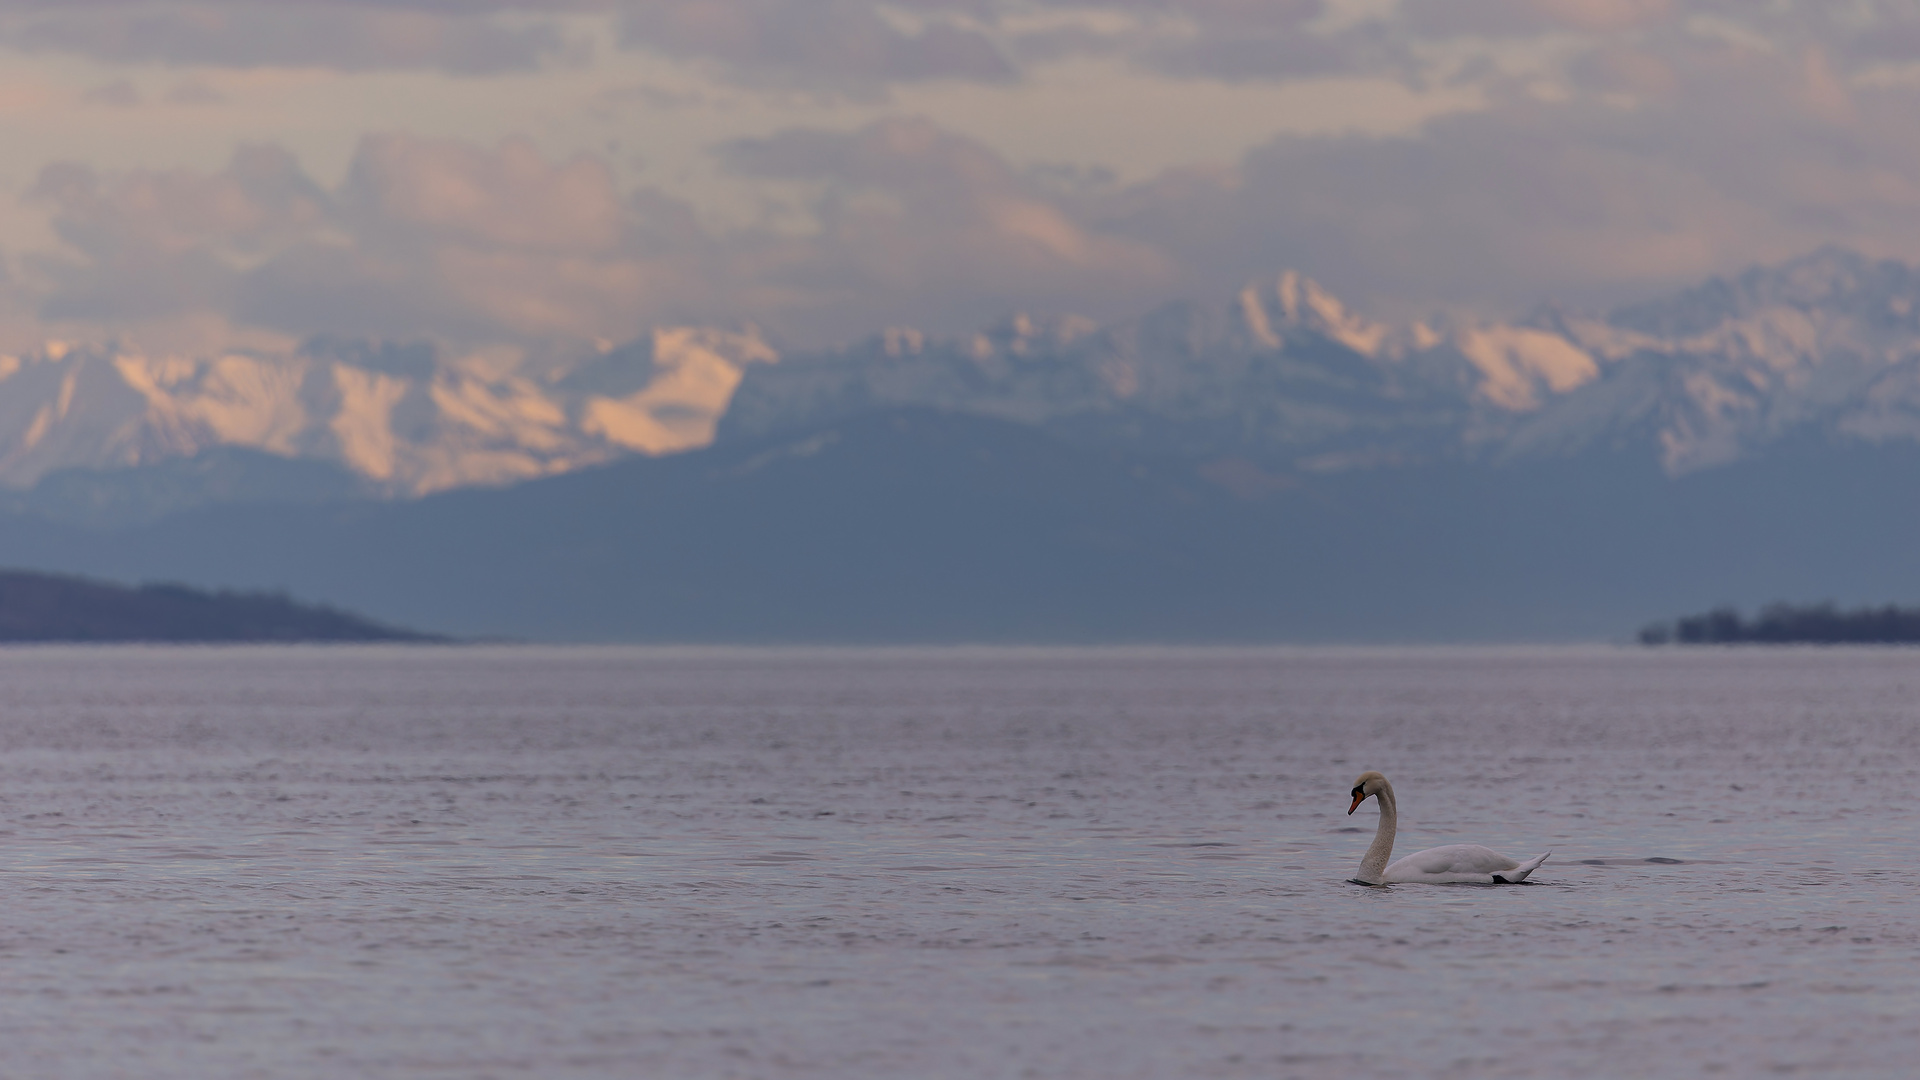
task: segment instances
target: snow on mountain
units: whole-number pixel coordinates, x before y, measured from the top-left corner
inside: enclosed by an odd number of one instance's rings
[[[925,405],[1038,424],[1072,441],[1151,455],[1192,458],[1233,457],[1267,468],[1320,471],[1456,456],[1510,431],[1519,417],[1599,376],[1601,361],[1564,335],[1531,327],[1478,327],[1443,333],[1423,323],[1394,326],[1357,316],[1312,280],[1290,271],[1273,282],[1247,287],[1225,308],[1173,303],[1138,319],[1103,328],[1076,319],[1044,324],[1022,316],[968,339],[932,341],[913,331],[893,330],[837,352],[788,356],[778,367],[750,371],[721,425],[722,438],[756,437],[881,406]]]
[[[1786,438],[1920,441],[1920,269],[1828,249],[1594,319],[1547,311],[1514,323],[1387,325],[1354,314],[1316,283],[1293,272],[1245,290],[1223,309],[1180,303],[1113,327],[1016,319],[970,339],[937,342],[899,329],[837,352],[799,356],[748,373],[721,425],[722,438],[756,436],[881,406],[928,405],[1038,424],[1072,441],[1148,455],[1241,459],[1267,470],[1315,472],[1434,460],[1513,461],[1596,452],[1652,453],[1671,475],[1731,463]]]
[[[498,351],[448,356],[429,345],[314,339],[293,354],[153,355],[132,347],[49,346],[28,356],[0,356],[0,485],[27,489],[52,473],[152,465],[219,449],[338,464],[373,490],[399,496],[555,474],[633,453],[657,455],[825,423],[880,407],[928,406],[1036,425],[1069,442],[1131,456],[1187,460],[1235,491],[1277,491],[1303,475],[1434,461],[1514,462],[1612,451],[1654,456],[1672,476],[1738,461],[1783,440],[1920,441],[1920,269],[1828,249],[1596,318],[1546,311],[1513,323],[1380,323],[1355,312],[1313,281],[1293,271],[1248,287],[1222,306],[1178,302],[1116,325],[1016,316],[980,334],[944,340],[897,328],[842,349],[780,357],[755,333],[671,327],[624,346],[540,358]],[[182,486],[203,473],[238,491],[270,482],[244,455],[176,478]],[[120,490],[124,480],[62,479],[63,491]]]
[[[55,342],[33,355],[0,357],[0,484],[23,489],[56,470],[147,465],[220,447],[253,449],[283,456],[337,462],[392,495],[414,495],[462,485],[496,484],[570,470],[635,451],[656,454],[706,445],[746,366],[774,362],[774,352],[753,333],[676,327],[618,349],[536,365],[514,355],[441,356],[431,347],[317,339],[290,355],[230,354],[206,357],[149,354],[131,347],[77,347]]]
[[[1502,451],[1505,457],[1564,456],[1599,448],[1654,447],[1668,473],[1676,475],[1737,461],[1791,437],[1826,441],[1920,441],[1920,269],[1828,248],[1774,267],[1756,267],[1731,280],[1721,278],[1663,301],[1622,309],[1603,320],[1560,320],[1556,328],[1566,339],[1603,360],[1606,377],[1561,396],[1517,428]]]

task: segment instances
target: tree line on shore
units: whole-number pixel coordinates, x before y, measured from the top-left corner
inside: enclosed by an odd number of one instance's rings
[[[1705,613],[1649,624],[1637,635],[1641,644],[1887,644],[1920,643],[1920,607],[1907,608],[1891,605],[1842,610],[1832,603],[1801,605],[1775,602],[1750,619],[1731,606],[1722,606]]]

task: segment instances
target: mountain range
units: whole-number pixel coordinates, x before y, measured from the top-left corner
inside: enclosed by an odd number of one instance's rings
[[[10,418],[28,418],[0,465],[19,486],[0,503],[0,565],[231,588],[280,589],[441,633],[577,640],[733,641],[1460,640],[1618,637],[1681,610],[1791,598],[1880,604],[1920,593],[1920,271],[1831,248],[1600,317],[1543,310],[1511,323],[1371,322],[1296,273],[1255,285],[1223,305],[1175,304],[1113,326],[1020,318],[958,340],[893,329],[842,349],[780,355],[752,333],[666,329],[631,345],[539,358],[449,357],[427,347],[315,341],[293,356],[162,361],[115,349],[65,349],[0,365],[0,447]]]
[[[84,347],[54,342],[33,355],[0,357],[0,506],[51,513],[102,514],[122,488],[146,516],[199,501],[239,501],[273,488],[292,498],[411,497],[456,487],[513,483],[639,454],[656,455],[805,428],[877,408],[916,406],[983,415],[1034,426],[1070,444],[1142,457],[1212,462],[1220,483],[1256,491],[1302,475],[1459,460],[1498,464],[1614,450],[1653,454],[1670,476],[1730,463],[1792,438],[1880,443],[1920,439],[1920,270],[1832,248],[1595,318],[1544,309],[1516,322],[1375,322],[1353,312],[1311,280],[1292,272],[1248,287],[1226,304],[1175,303],[1117,325],[1017,316],[978,334],[947,340],[896,328],[841,349],[779,353],[750,329],[666,328],[619,347],[461,354],[417,343],[314,339],[290,354],[150,355],[126,344]],[[177,465],[212,452],[212,465]]]
[[[1650,454],[1671,477],[1743,460],[1783,441],[1811,438],[1871,444],[1920,441],[1920,270],[1832,248],[1600,317],[1578,317],[1547,308],[1514,323],[1389,325],[1359,317],[1310,280],[1292,273],[1246,289],[1228,306],[1177,303],[1104,329],[1075,319],[1042,324],[1021,317],[968,339],[934,342],[910,331],[890,331],[846,350],[793,357],[747,373],[719,427],[720,438],[753,437],[885,406],[916,405],[977,413],[1034,425],[1072,444],[1141,456],[1220,461],[1222,481],[1253,477],[1247,463],[1273,474],[1272,484],[1305,474],[1452,462],[1500,465],[1617,451]]]

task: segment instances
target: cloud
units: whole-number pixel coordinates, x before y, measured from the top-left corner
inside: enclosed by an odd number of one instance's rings
[[[1674,18],[1685,5],[1684,0],[1405,0],[1400,11],[1408,26],[1421,34],[1450,36],[1472,34],[1500,37],[1538,34],[1559,31],[1620,31]]]
[[[725,165],[738,176],[805,187],[813,192],[803,230],[709,230],[688,205],[655,191],[621,193],[607,162],[590,154],[553,162],[519,138],[492,147],[392,133],[363,139],[344,183],[323,190],[281,149],[248,146],[218,173],[138,170],[105,174],[72,162],[44,169],[30,198],[48,211],[65,247],[24,261],[44,319],[123,327],[205,318],[296,336],[323,333],[440,338],[469,343],[632,337],[657,324],[755,322],[791,340],[837,340],[906,318],[955,332],[1026,305],[1110,312],[1153,301],[1172,287],[1164,260],[1147,245],[1078,223],[996,154],[923,120],[893,118],[850,133],[798,130],[728,147]]]
[[[73,320],[116,325],[192,312],[226,310],[244,267],[312,233],[329,215],[329,200],[284,152],[270,147],[243,146],[224,172],[211,176],[185,171],[144,171],[103,177],[81,164],[65,163],[46,167],[29,194],[29,200],[50,207],[56,231],[71,251],[33,255],[26,262],[45,283],[41,314],[49,320]]]
[[[1040,61],[1080,53],[1124,57],[1140,68],[1175,77],[1237,81],[1259,79],[1284,80],[1375,70],[1397,70],[1403,64],[1398,47],[1382,38],[1377,21],[1329,32],[1317,26],[1330,14],[1327,0],[1106,0],[1102,3],[1059,3],[1059,8],[1110,18],[1085,25],[1009,35],[1013,52]]]
[[[625,44],[675,56],[695,56],[717,61],[740,82],[845,90],[942,79],[996,82],[1012,79],[1016,71],[990,37],[972,28],[937,20],[915,30],[904,29],[883,15],[880,6],[867,0],[654,0],[626,5],[621,21]]]
[[[1184,170],[1093,201],[1075,213],[1176,256],[1190,280],[1216,293],[1241,278],[1280,265],[1300,266],[1350,296],[1509,310],[1545,301],[1601,305],[1756,261],[1779,259],[1832,241],[1895,258],[1920,256],[1920,113],[1911,88],[1859,86],[1836,76],[1821,49],[1757,51],[1713,40],[1662,37],[1638,42],[1553,96],[1507,92],[1481,110],[1442,117],[1407,137],[1278,137],[1229,170]]]
[[[218,90],[198,80],[188,80],[176,84],[168,90],[165,99],[169,104],[187,106],[203,106],[224,104],[230,99]]]
[[[403,335],[433,334],[472,341],[634,336],[649,316],[663,314],[690,291],[679,268],[653,259],[634,242],[640,218],[619,192],[607,163],[584,155],[553,164],[523,139],[511,139],[493,148],[390,133],[364,139],[337,197],[331,237],[312,236],[247,275],[232,311],[238,319],[304,334],[325,331]]]
[[[43,317],[114,325],[205,315],[300,335],[326,331],[379,334],[435,334],[474,340],[556,335],[585,337],[639,328],[618,309],[646,298],[640,265],[625,248],[630,215],[603,163],[585,159],[549,164],[520,139],[492,148],[387,134],[364,140],[347,181],[336,192],[323,190],[277,147],[246,147],[219,173],[137,170],[104,177],[79,164],[60,164],[44,169],[30,197],[48,208],[67,251],[40,255],[29,261],[41,284]]]
[[[724,161],[737,175],[820,185],[810,216],[815,231],[794,238],[768,238],[748,249],[753,289],[762,296],[777,290],[805,301],[785,316],[795,328],[828,335],[860,324],[867,328],[905,320],[953,331],[1025,307],[1109,311],[1137,304],[1174,286],[1167,262],[1149,245],[1101,232],[1077,221],[989,149],[921,118],[892,118],[849,133],[802,130],[733,144],[725,150]]]
[[[32,196],[61,237],[60,250],[16,253],[14,296],[29,290],[44,317],[118,325],[191,316],[294,335],[318,332],[529,342],[555,337],[626,339],[662,322],[756,323],[794,343],[831,342],[897,323],[959,332],[1015,310],[1115,316],[1173,297],[1227,297],[1246,280],[1296,266],[1361,304],[1519,309],[1547,299],[1589,308],[1836,241],[1881,256],[1920,259],[1920,89],[1871,40],[1920,32],[1920,15],[1885,5],[1851,23],[1826,6],[1733,4],[1730,0],[1462,0],[1451,6],[1408,0],[1387,16],[1347,19],[1316,2],[1087,0],[1052,24],[1083,27],[1143,65],[1184,78],[1287,78],[1320,63],[1477,88],[1479,104],[1393,137],[1275,136],[1234,162],[1180,167],[1140,182],[1083,182],[1102,162],[1018,163],[932,119],[898,116],[854,127],[833,120],[869,110],[812,109],[813,125],[725,143],[716,152],[730,192],[761,198],[767,211],[753,227],[719,227],[681,196],[625,189],[603,156],[549,157],[519,138],[487,145],[394,132],[364,138],[339,184],[315,183],[285,151],[251,146],[222,171],[98,171],[71,163],[44,170]],[[904,0],[884,10],[853,0],[663,0],[621,8],[639,48],[684,50],[739,77],[865,93],[913,77],[1005,79],[1022,58],[1007,6],[992,0]],[[291,9],[436,20],[549,16],[565,7],[418,3],[290,4]],[[936,34],[950,30],[995,45],[993,61],[925,59]],[[687,113],[705,108],[695,91],[626,80],[622,94]],[[803,9],[852,32],[844,42],[776,33]],[[0,2],[0,18],[134,9],[107,2],[44,9]],[[1237,36],[1264,60],[1208,52]]]
[[[88,90],[82,95],[82,99],[86,104],[108,106],[118,108],[131,108],[141,104],[142,98],[137,88],[129,80],[121,79]]]
[[[575,48],[551,21],[502,18],[488,8],[526,7],[538,11],[552,5],[353,4],[287,0],[222,0],[160,4],[105,0],[55,4],[17,1],[0,4],[0,44],[23,52],[79,55],[99,62],[248,68],[269,67],[324,67],[344,70],[433,69],[467,76],[532,70],[570,55]]]
[[[852,130],[794,129],[721,147],[720,167],[782,210],[754,228],[716,229],[686,202],[654,190],[622,191],[610,164],[594,154],[551,160],[521,138],[490,146],[397,133],[366,137],[340,185],[315,184],[283,150],[247,147],[221,172],[139,171],[105,174],[72,163],[45,169],[31,196],[49,212],[65,248],[18,260],[46,318],[113,325],[197,315],[296,336],[322,332],[483,342],[632,337],[657,324],[753,322],[793,344],[841,341],[892,324],[959,333],[1017,310],[1115,317],[1173,297],[1224,297],[1252,278],[1299,267],[1363,304],[1515,311],[1545,300],[1592,308],[1833,241],[1896,258],[1920,255],[1920,114],[1911,89],[1840,80],[1817,51],[1771,53],[1695,41],[1645,40],[1618,44],[1606,66],[1554,99],[1513,92],[1400,137],[1277,137],[1230,166],[1182,168],[1134,185],[1057,183],[925,118],[893,117]]]
[[[1077,55],[1121,58],[1141,70],[1184,79],[1285,81],[1347,74],[1420,81],[1496,77],[1518,39],[1549,39],[1569,57],[1645,35],[1742,35],[1764,47],[1822,47],[1839,65],[1905,63],[1920,35],[1920,10],[1908,3],[1762,4],[1744,0],[1412,0],[1357,7],[1332,0],[179,0],[0,0],[0,47],[83,56],[100,62],[241,67],[319,66],[351,71],[425,69],[468,75],[526,72],[561,63],[588,62],[594,43],[563,28],[562,16],[593,15],[626,48],[704,62],[709,72],[740,86],[876,97],[895,86],[941,80],[1003,84],[1026,80],[1038,67]]]
[[[1001,83],[1024,78],[1035,65],[1078,55],[1129,58],[1144,67],[1183,77],[1232,79],[1301,77],[1350,70],[1371,39],[1367,33],[1321,34],[1311,25],[1326,13],[1326,0],[1071,0],[1013,3],[1000,0],[691,0],[637,0],[623,8],[626,43],[674,55],[696,55],[718,63],[731,79],[750,84],[872,91],[896,84],[941,80]],[[1048,9],[1062,18],[1035,29],[1023,18]]]
[[[521,250],[603,252],[620,246],[624,208],[610,170],[600,160],[582,155],[555,166],[543,158],[527,139],[510,139],[492,150],[460,142],[390,134],[367,137],[356,155],[342,198],[358,220],[359,234],[388,243],[421,243]]]

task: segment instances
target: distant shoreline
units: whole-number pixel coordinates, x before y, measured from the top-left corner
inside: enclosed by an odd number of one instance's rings
[[[1639,631],[1638,639],[1642,645],[1696,644],[1920,644],[1920,608],[1903,608],[1893,605],[1842,610],[1830,603],[1803,605],[1775,603],[1749,620],[1733,607],[1719,607],[1709,612],[1651,624]]]
[[[83,577],[25,571],[0,571],[0,645],[42,643],[242,644],[247,643],[449,643],[452,639],[395,627],[331,607],[301,603],[279,593],[202,590],[175,584],[122,585]]]

